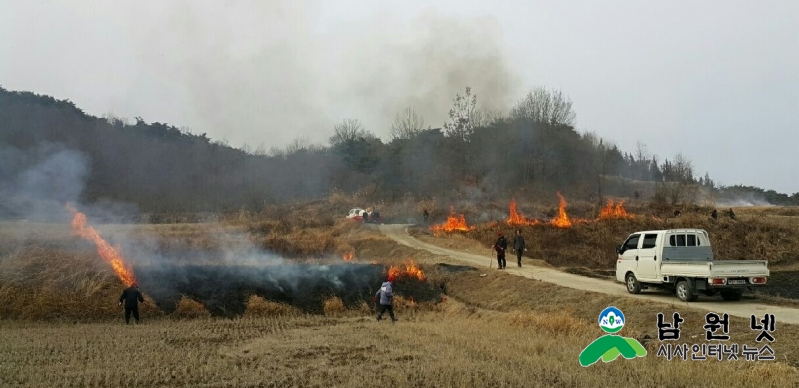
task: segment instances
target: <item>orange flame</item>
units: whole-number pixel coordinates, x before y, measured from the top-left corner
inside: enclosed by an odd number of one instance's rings
[[[100,237],[99,233],[92,227],[86,225],[87,220],[85,215],[67,203],[66,207],[73,215],[72,225],[73,229],[77,235],[87,240],[91,240],[96,244],[98,254],[107,262],[112,266],[112,268],[122,282],[128,286],[137,282],[131,267],[113,247]]]
[[[424,282],[426,278],[423,271],[422,271],[411,258],[404,265],[400,266],[390,266],[387,271],[388,278],[396,280],[407,279],[416,279]]]
[[[572,226],[572,222],[569,218],[565,210],[566,206],[566,202],[563,196],[558,192],[557,194],[560,199],[559,207],[558,212],[558,216],[551,220],[551,224],[557,227],[563,228],[567,228]]]
[[[538,220],[530,220],[519,214],[516,209],[516,202],[513,198],[510,203],[509,216],[506,222],[510,225],[536,225],[540,223]]]
[[[351,262],[354,261],[354,253],[352,252],[351,252],[344,254],[342,257],[343,260],[347,262]]]
[[[475,226],[470,226],[466,223],[465,216],[461,214],[457,216],[455,214],[452,206],[450,209],[450,215],[445,223],[437,225],[431,227],[432,230],[438,232],[445,231],[443,232],[462,231],[470,231],[475,229]]]
[[[614,205],[613,200],[609,199],[607,204],[601,211],[599,217],[600,219],[619,218],[634,218],[634,216],[626,211],[623,205],[624,201],[623,200]]]

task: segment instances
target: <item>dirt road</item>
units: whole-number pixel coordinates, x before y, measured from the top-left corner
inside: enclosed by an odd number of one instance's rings
[[[666,293],[646,292],[637,295],[629,294],[623,284],[614,282],[571,274],[553,269],[527,265],[521,268],[515,267],[507,267],[506,271],[511,274],[544,281],[570,288],[640,299],[650,300],[676,306],[720,313],[727,313],[733,316],[748,318],[753,314],[760,317],[767,313],[774,314],[777,323],[799,324],[799,309],[767,305],[743,301],[723,301],[709,300],[701,295],[698,301],[688,303],[680,301],[675,295]],[[435,254],[448,256],[476,267],[487,269],[492,262],[496,271],[496,260],[494,256],[472,254],[443,248],[417,240],[408,234],[407,229],[409,225],[379,225],[380,229],[384,234],[403,245],[418,249],[423,249]],[[508,261],[510,265],[515,265],[515,259],[511,257]]]

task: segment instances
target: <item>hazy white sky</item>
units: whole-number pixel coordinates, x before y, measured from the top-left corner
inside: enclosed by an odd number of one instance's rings
[[[791,194],[799,190],[799,169],[795,164],[799,132],[799,1],[703,1],[650,2],[632,1],[433,1],[214,1],[64,2],[0,0],[0,85],[11,90],[25,90],[71,100],[92,115],[112,114],[187,127],[216,139],[227,138],[233,146],[282,146],[298,136],[325,143],[335,122],[355,117],[384,139],[394,114],[406,106],[414,106],[434,128],[443,125],[454,94],[471,85],[480,102],[506,108],[535,86],[559,88],[572,98],[580,131],[594,131],[632,153],[638,140],[663,159],[682,152],[690,158],[698,174],[710,173],[719,183],[755,185]]]

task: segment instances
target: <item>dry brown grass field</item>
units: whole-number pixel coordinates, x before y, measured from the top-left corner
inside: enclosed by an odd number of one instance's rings
[[[655,355],[658,349],[656,314],[679,311],[685,320],[680,343],[704,343],[704,315],[681,307],[584,292],[497,272],[454,271],[438,264],[459,264],[452,259],[398,245],[369,226],[337,220],[296,215],[276,219],[243,213],[217,224],[98,225],[105,238],[124,235],[165,255],[192,249],[214,251],[229,238],[245,238],[297,261],[341,261],[341,254],[352,252],[356,262],[376,262],[382,265],[412,258],[424,268],[427,282],[442,287],[445,297],[441,301],[416,302],[401,294],[396,299],[397,324],[375,321],[370,303],[347,307],[335,296],[324,300],[321,314],[306,314],[296,307],[254,296],[248,298],[244,315],[232,319],[213,317],[202,303],[184,295],[172,313],[165,313],[149,298],[142,310],[143,324],[126,326],[116,300],[123,287],[89,244],[76,239],[64,225],[0,224],[0,386],[53,387],[145,386],[150,387],[240,386],[245,387],[345,387],[378,386],[409,387],[592,387],[623,384],[644,387],[694,387],[699,386],[790,387],[799,385],[799,327],[777,323],[774,346],[777,361],[669,361]],[[640,340],[649,352],[646,357],[580,367],[577,356],[591,341],[604,334],[596,323],[599,312],[610,304],[621,308],[628,321],[620,334]],[[755,345],[756,332],[750,331],[747,320],[731,317],[732,343]],[[453,237],[449,240],[469,249],[487,249],[479,238]],[[492,232],[486,224],[482,233]],[[567,237],[572,231],[558,231]]]

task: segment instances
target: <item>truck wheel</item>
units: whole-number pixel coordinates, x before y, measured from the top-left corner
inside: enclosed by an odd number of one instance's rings
[[[626,284],[628,292],[632,294],[640,294],[641,290],[641,286],[634,275],[635,274],[629,273],[628,273],[626,277]]]
[[[741,299],[742,298],[742,294],[741,292],[731,291],[725,291],[727,292],[722,292],[720,293],[724,301],[737,301]]]
[[[697,296],[693,294],[693,290],[690,284],[687,280],[683,280],[678,282],[676,286],[676,294],[681,301],[686,302],[692,302],[696,300]]]

